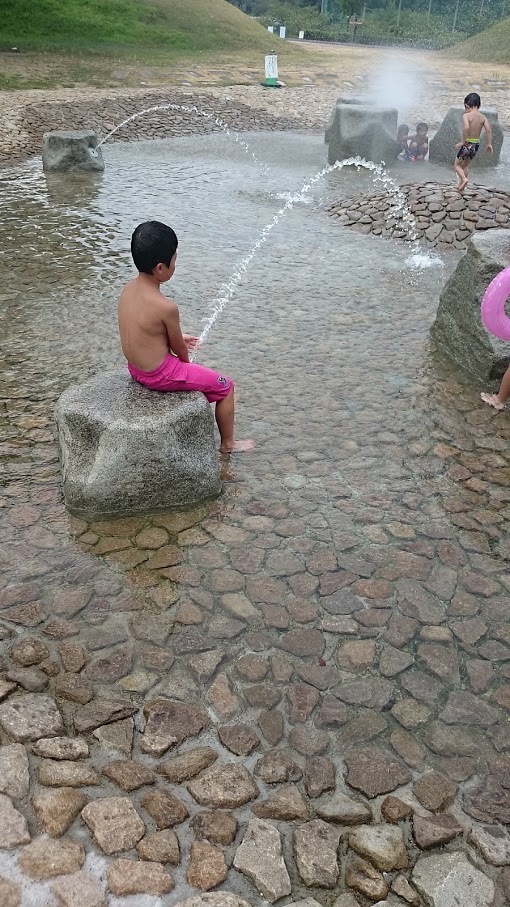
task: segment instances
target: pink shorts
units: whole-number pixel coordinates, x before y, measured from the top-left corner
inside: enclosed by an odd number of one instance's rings
[[[218,401],[228,396],[233,386],[231,379],[208,368],[194,363],[185,363],[172,354],[168,354],[162,364],[156,369],[150,372],[141,371],[128,363],[128,369],[132,378],[149,389],[164,392],[201,391],[210,403]]]

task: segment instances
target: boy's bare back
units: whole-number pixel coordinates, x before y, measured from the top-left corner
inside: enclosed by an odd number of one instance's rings
[[[479,139],[484,128],[486,128],[486,118],[477,108],[463,114],[463,126],[468,132],[468,137],[472,139]]]
[[[180,318],[176,304],[164,296],[157,287],[139,275],[127,283],[120,296],[118,306],[118,319],[122,350],[128,362],[141,371],[150,372],[158,368],[162,363],[170,350],[170,342],[166,321]]]

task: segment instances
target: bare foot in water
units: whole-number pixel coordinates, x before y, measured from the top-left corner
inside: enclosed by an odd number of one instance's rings
[[[252,440],[246,440],[242,441],[235,441],[230,445],[226,446],[222,444],[219,449],[221,454],[227,454],[239,452],[247,452],[252,450],[255,446],[255,442]]]
[[[500,411],[505,408],[505,404],[500,401],[497,394],[490,394],[483,391],[480,395],[482,400],[490,406]]]
[[[457,188],[460,193],[462,193],[468,184],[468,179],[463,179],[457,186]]]

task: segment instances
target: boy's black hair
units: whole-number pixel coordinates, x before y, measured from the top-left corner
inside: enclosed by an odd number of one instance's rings
[[[464,100],[464,105],[473,108],[481,108],[481,99],[479,93],[473,92],[467,95]]]
[[[416,126],[416,132],[418,132],[421,128],[425,128],[426,131],[428,131],[428,124],[424,122],[419,122]]]
[[[408,125],[403,123],[398,127],[397,134],[399,134],[405,130],[408,132],[409,132],[409,127]]]
[[[131,252],[135,266],[140,273],[150,274],[159,263],[169,266],[171,261],[177,250],[178,244],[177,236],[172,228],[158,221],[149,221],[138,225],[133,232],[131,240]]]

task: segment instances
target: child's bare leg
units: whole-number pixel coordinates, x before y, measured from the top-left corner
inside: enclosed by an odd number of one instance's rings
[[[457,173],[459,178],[459,182],[456,188],[461,192],[464,190],[468,183],[468,161],[461,161],[456,158],[454,164],[454,168]]]
[[[481,399],[489,405],[498,410],[503,410],[510,395],[510,365],[506,371],[502,379],[499,390],[497,394],[481,393]]]
[[[234,417],[235,413],[234,402],[234,390],[232,386],[229,394],[221,400],[216,403],[215,412],[215,416],[221,440],[220,447],[220,452],[225,453],[251,450],[254,446],[253,440],[238,441],[234,440]]]

